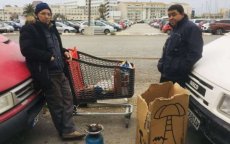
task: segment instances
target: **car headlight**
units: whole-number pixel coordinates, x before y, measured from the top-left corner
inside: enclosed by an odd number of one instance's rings
[[[7,93],[1,96],[0,97],[0,114],[8,110],[14,106],[13,97],[14,96],[10,93]]]
[[[224,95],[221,102],[219,106],[219,110],[226,115],[230,117],[230,95]]]

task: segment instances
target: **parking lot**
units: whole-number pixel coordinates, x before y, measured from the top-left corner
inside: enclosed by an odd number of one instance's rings
[[[104,127],[103,136],[106,144],[134,144],[136,136],[136,97],[145,91],[151,83],[158,83],[160,75],[156,66],[158,60],[161,55],[163,44],[168,36],[167,34],[163,34],[157,29],[153,28],[146,24],[135,24],[123,31],[115,33],[117,35],[101,35],[87,36],[79,34],[66,34],[62,35],[63,45],[67,48],[71,48],[76,46],[79,50],[96,56],[110,59],[127,60],[130,62],[134,63],[136,71],[135,80],[135,92],[132,98],[128,99],[128,102],[134,106],[134,111],[129,122],[129,127],[125,129],[125,120],[124,116],[118,115],[113,115],[109,116],[105,115],[98,116],[94,115],[84,116],[76,116],[75,119],[78,128],[84,130],[87,124],[94,123],[101,123]],[[28,130],[18,135],[12,140],[7,143],[12,144],[75,144],[85,144],[84,140],[80,141],[63,141],[59,138],[51,120],[49,113],[44,114],[41,112],[38,122],[33,129]],[[191,127],[189,127],[187,137],[186,144],[210,144],[203,136],[198,133]],[[210,35],[204,34],[203,37],[206,44],[221,36]],[[9,38],[18,42],[18,33],[7,35]],[[117,109],[106,107],[104,110],[108,112],[115,112]],[[102,110],[100,109],[89,108],[84,110],[89,112],[98,110]],[[111,100],[108,102],[124,102],[123,98],[122,100]]]

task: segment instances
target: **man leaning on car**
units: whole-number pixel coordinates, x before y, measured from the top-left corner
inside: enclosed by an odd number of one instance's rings
[[[68,79],[65,74],[66,60],[70,60],[72,59],[70,54],[67,50],[63,48],[60,36],[56,28],[55,23],[51,21],[52,12],[48,4],[44,3],[38,3],[35,9],[36,20],[34,23],[28,24],[23,27],[20,32],[20,47],[22,53],[26,58],[27,65],[37,86],[43,90],[48,107],[50,111],[53,122],[60,136],[64,139],[82,139],[85,135],[76,130],[73,118],[73,99]]]
[[[180,85],[184,87],[186,82],[188,78],[188,74],[189,74],[193,66],[202,56],[203,46],[203,42],[202,33],[200,29],[192,22],[188,20],[188,16],[184,13],[184,10],[182,6],[178,4],[174,4],[176,5],[171,5],[168,9],[168,15],[170,24],[173,28],[168,39],[167,39],[163,48],[163,53],[161,58],[159,59],[158,64],[158,69],[161,73],[160,83],[161,82],[170,81],[179,83]]]

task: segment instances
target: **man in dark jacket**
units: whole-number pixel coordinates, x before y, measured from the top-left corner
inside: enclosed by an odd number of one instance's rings
[[[184,87],[186,82],[188,78],[188,74],[189,74],[194,64],[202,57],[203,43],[202,33],[200,29],[195,24],[188,20],[188,16],[184,13],[184,8],[180,5],[176,4],[171,6],[168,9],[168,13],[169,21],[173,29],[168,39],[167,39],[163,48],[163,52],[162,56],[158,62],[158,69],[161,73],[160,83],[161,82],[170,81],[179,83],[180,85]]]
[[[36,84],[36,88],[43,89],[44,93],[52,118],[54,124],[60,136],[64,139],[79,139],[84,137],[84,135],[77,131],[73,119],[73,98],[71,92],[70,85],[65,73],[66,64],[66,60],[71,60],[71,56],[68,50],[64,49],[62,45],[61,39],[57,30],[54,22],[51,22],[52,12],[49,6],[45,3],[41,3],[36,6],[35,10],[36,20],[34,23],[28,24],[23,27],[20,32],[20,46],[22,54],[25,56],[28,67]]]

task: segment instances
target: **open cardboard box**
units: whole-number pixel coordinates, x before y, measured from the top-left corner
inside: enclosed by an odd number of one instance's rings
[[[187,121],[189,97],[189,92],[185,89],[181,87],[177,84],[173,84],[172,82],[164,82],[166,83],[151,84],[149,88],[142,95],[137,97],[137,131],[136,144],[184,144],[186,135],[187,127]]]

